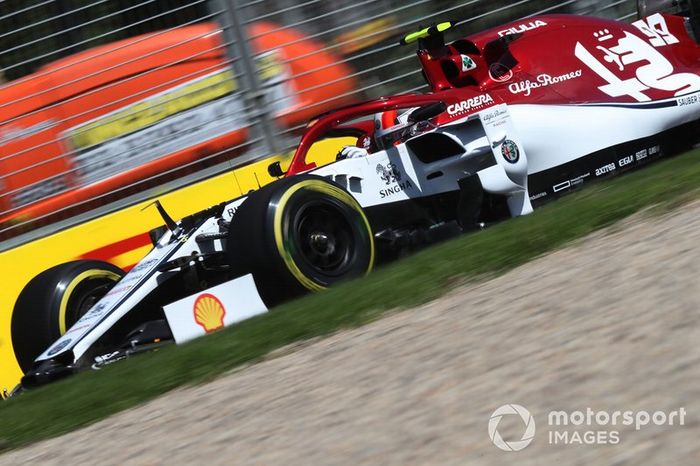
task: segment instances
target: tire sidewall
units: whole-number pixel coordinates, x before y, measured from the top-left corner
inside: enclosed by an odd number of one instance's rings
[[[309,291],[320,291],[349,276],[362,276],[370,272],[374,263],[374,244],[370,225],[360,206],[352,196],[341,188],[321,178],[316,177],[302,180],[272,198],[274,209],[270,209],[273,238],[276,250],[285,268],[299,284]],[[295,249],[294,244],[290,239],[294,236],[292,216],[309,201],[324,203],[340,211],[350,228],[353,241],[353,266],[339,277],[330,276],[315,270],[303,260]]]
[[[229,232],[227,248],[228,261],[236,275],[252,273],[258,291],[266,304],[270,307],[312,291],[321,291],[336,282],[368,273],[374,267],[374,240],[371,227],[359,203],[344,189],[325,178],[315,175],[301,175],[277,181],[250,194],[234,215]],[[321,198],[349,210],[352,214],[349,223],[364,232],[362,244],[367,247],[366,263],[360,271],[353,271],[352,276],[338,277],[334,280],[313,279],[296,261],[293,253],[285,243],[289,233],[283,222],[306,196]]]
[[[115,283],[125,274],[122,270],[115,266],[106,262],[90,260],[79,260],[58,265],[47,270],[36,276],[27,284],[18,297],[13,311],[11,323],[11,333],[14,352],[20,367],[26,372],[36,357],[70,328],[70,326],[81,316],[74,312],[74,306],[78,306],[83,298],[97,286],[105,285],[109,280]]]

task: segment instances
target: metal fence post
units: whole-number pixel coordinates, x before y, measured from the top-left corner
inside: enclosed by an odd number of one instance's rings
[[[245,107],[250,109],[248,112],[254,122],[258,123],[255,127],[259,128],[262,146],[267,155],[279,153],[283,148],[277,143],[278,133],[273,116],[266,100],[266,95],[259,78],[254,61],[254,53],[246,36],[240,10],[238,6],[238,0],[209,0],[209,9],[218,14],[216,18],[222,30],[224,39],[226,43],[226,53],[232,65],[244,84],[244,98],[246,102]]]

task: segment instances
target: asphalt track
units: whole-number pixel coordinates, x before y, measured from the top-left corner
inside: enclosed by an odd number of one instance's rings
[[[700,280],[700,202],[659,218],[641,215],[494,279],[463,287],[433,303],[389,316],[370,325],[281,351],[266,361],[229,374],[207,385],[177,390],[143,406],[112,417],[80,431],[0,456],[1,465],[126,465],[255,464],[278,465],[461,465],[700,464]],[[547,414],[552,410],[579,411],[686,411],[684,425],[647,426],[640,429],[624,425],[549,427]],[[520,452],[502,452],[491,443],[486,427],[493,410],[506,403],[518,403],[533,413],[537,429],[532,443]],[[584,433],[590,431],[618,432],[619,444],[549,444],[550,430]],[[506,441],[519,440],[524,428],[518,416],[505,416],[498,428]]]

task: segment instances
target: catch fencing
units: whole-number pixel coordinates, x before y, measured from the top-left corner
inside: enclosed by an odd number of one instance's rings
[[[293,150],[308,119],[339,106],[383,95],[427,91],[413,49],[396,45],[405,32],[436,22],[451,20],[457,24],[450,37],[457,38],[504,22],[544,13],[579,13],[627,20],[636,17],[635,1],[544,0],[200,0],[0,0],[0,109],[0,241],[35,230],[65,220],[98,215],[153,195],[267,156]]]

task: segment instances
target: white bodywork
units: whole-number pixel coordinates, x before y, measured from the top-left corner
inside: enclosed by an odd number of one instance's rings
[[[179,344],[255,316],[266,313],[268,310],[260,297],[254,282],[252,275],[248,274],[177,301],[164,307],[164,311],[175,340]]]
[[[341,160],[310,172],[330,179],[346,189],[365,208],[459,190],[458,181],[470,175],[477,175],[485,192],[506,195],[511,215],[518,216],[532,212],[528,182],[528,175],[552,168],[598,150],[628,141],[649,136],[680,124],[700,118],[699,92],[684,102],[694,106],[692,111],[672,99],[667,107],[645,110],[631,106],[600,105],[592,106],[497,105],[438,128],[430,128],[387,150],[370,154],[366,157]],[[209,217],[191,234],[174,239],[172,232],[165,234],[156,247],[62,337],[38,357],[37,361],[48,360],[71,350],[74,362],[80,359],[97,340],[171,274],[178,271],[160,272],[156,270],[159,265],[174,259],[209,252],[196,239],[198,234],[218,231],[217,218]],[[225,326],[266,311],[251,279],[243,277],[165,306],[165,314],[177,340],[183,341],[206,332],[193,318],[193,302],[204,292],[213,295],[226,306],[237,310],[237,315],[224,320]],[[428,163],[421,162],[411,150],[411,142],[428,134],[450,139],[460,146],[460,154]],[[475,158],[492,155],[496,162],[473,174],[469,167]],[[231,221],[237,208],[245,201],[246,196],[230,201],[223,209],[223,220]],[[621,125],[636,112],[650,112],[658,116],[634,120],[640,124]],[[215,240],[205,246],[216,251],[224,251],[223,240]],[[620,134],[620,126],[630,129],[628,133]],[[440,177],[430,178],[428,174],[441,172]]]

